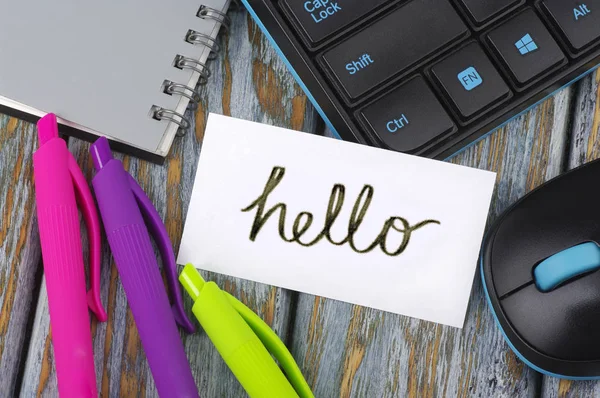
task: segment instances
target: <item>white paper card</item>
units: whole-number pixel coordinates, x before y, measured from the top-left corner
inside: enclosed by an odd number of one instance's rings
[[[226,117],[210,114],[178,258],[178,264],[192,263],[198,268],[444,324],[461,328],[463,324],[495,180],[494,173]]]

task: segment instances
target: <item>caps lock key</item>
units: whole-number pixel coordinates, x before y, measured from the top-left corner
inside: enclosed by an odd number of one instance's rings
[[[389,2],[389,0],[283,0],[282,2],[292,14],[306,35],[312,43],[319,42],[343,28],[353,23],[376,8],[385,3]]]

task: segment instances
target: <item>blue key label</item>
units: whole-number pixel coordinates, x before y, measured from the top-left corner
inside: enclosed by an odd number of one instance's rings
[[[526,35],[516,42],[515,45],[521,55],[525,55],[535,51],[539,49],[537,44],[531,36],[530,34],[526,34]]]
[[[347,64],[346,65],[346,70],[348,70],[350,75],[354,75],[355,74],[361,70],[369,66],[375,62],[368,53],[364,53],[357,61],[353,61]]]
[[[458,74],[458,79],[466,90],[470,91],[482,84],[483,80],[477,71],[474,67],[469,67],[463,71]]]
[[[394,133],[403,128],[407,125],[409,124],[409,120],[403,113],[399,119],[394,119],[390,121],[386,124],[387,129],[390,133]]]
[[[315,23],[319,23],[325,20],[331,16],[342,10],[342,9],[337,2],[332,2],[329,0],[309,0],[304,3],[304,8],[311,16],[315,22]]]
[[[576,20],[577,22],[579,19],[584,17],[591,13],[591,9],[590,11],[586,4],[582,4],[579,6],[573,9],[575,21]]]

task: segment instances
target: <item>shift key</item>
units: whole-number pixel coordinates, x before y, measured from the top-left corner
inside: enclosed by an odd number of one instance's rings
[[[447,0],[412,0],[339,44],[323,54],[324,64],[335,76],[346,95],[351,99],[355,99],[363,95],[368,91],[392,77],[405,71],[416,63],[461,37],[466,36],[470,31]]]
[[[282,0],[282,2],[290,11],[310,40],[314,44],[326,38],[357,21],[381,5],[390,1],[388,0]]]

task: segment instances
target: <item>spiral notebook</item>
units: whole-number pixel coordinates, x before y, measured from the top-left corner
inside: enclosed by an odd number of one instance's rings
[[[205,84],[210,76],[209,61],[219,49],[217,38],[220,28],[228,24],[227,10],[230,0],[114,0],[94,1],[68,0],[0,0],[0,8],[4,17],[0,26],[0,111],[33,121],[49,112],[57,113],[63,133],[90,140],[104,135],[111,140],[113,148],[160,163],[166,157],[177,134],[182,134],[189,124],[183,114],[191,101],[198,101],[197,84]]]

